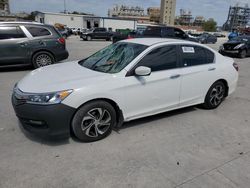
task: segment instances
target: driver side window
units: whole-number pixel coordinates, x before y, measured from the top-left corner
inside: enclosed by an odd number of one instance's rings
[[[145,66],[151,68],[152,73],[153,72],[171,69],[177,68],[177,59],[176,46],[163,46],[165,47],[160,47],[151,51],[138,63],[136,67],[143,66]]]

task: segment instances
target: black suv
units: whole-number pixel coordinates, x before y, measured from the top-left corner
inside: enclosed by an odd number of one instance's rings
[[[150,37],[161,38],[171,38],[187,40],[195,42],[199,42],[197,41],[199,40],[194,37],[191,37],[179,28],[166,26],[148,26],[142,34],[132,34],[125,35],[121,34],[117,34],[113,36],[113,41],[114,43],[121,40],[133,38],[146,38]]]
[[[31,64],[36,68],[48,65],[68,58],[68,52],[65,45],[65,40],[57,30],[53,26],[30,22],[0,22],[0,67],[7,66],[27,65]]]
[[[81,33],[80,37],[84,40],[91,41],[89,40],[96,39],[104,39],[108,41],[112,40],[113,33],[112,33],[106,30],[108,29],[105,28],[94,28],[96,29],[92,29],[87,31],[83,33]]]

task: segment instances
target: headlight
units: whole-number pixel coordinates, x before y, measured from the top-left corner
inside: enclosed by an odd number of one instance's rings
[[[241,44],[243,43],[240,44],[235,47],[234,48],[234,49],[238,49],[245,45],[246,44]]]
[[[33,104],[48,105],[52,104],[56,104],[60,103],[74,91],[72,90],[66,90],[57,92],[45,93],[36,94],[28,93],[24,93],[19,90],[15,89],[14,96],[19,100],[25,100],[26,103]]]
[[[224,50],[224,46],[222,44],[219,48],[219,50]]]

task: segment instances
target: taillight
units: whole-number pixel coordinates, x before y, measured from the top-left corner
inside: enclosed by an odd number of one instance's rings
[[[239,71],[239,67],[237,63],[233,63],[233,67],[234,67],[236,71]]]
[[[62,37],[58,39],[58,42],[62,44],[65,44],[65,39]]]

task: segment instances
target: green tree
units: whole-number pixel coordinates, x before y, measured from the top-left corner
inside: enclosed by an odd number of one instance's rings
[[[217,24],[214,20],[214,19],[211,18],[209,19],[208,20],[204,22],[203,27],[204,31],[213,32],[217,31],[216,30]]]

